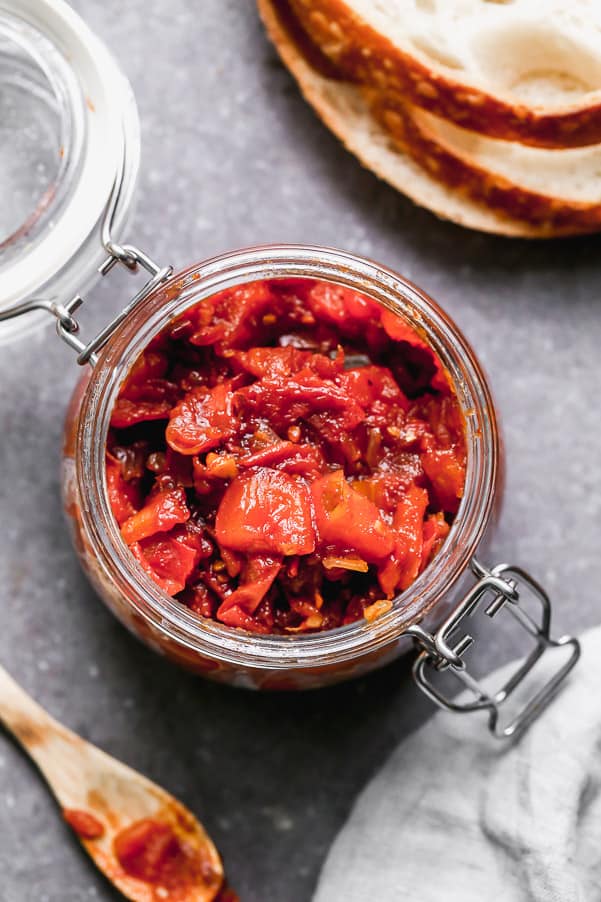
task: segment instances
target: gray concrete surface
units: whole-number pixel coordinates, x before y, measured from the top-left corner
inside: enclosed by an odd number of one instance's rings
[[[557,628],[580,630],[599,621],[601,479],[599,465],[601,375],[600,240],[596,238],[536,245],[478,236],[440,222],[416,208],[361,169],[316,120],[265,39],[250,0],[105,1],[77,0],[76,7],[111,47],[131,79],[138,98],[143,130],[143,162],[137,215],[130,234],[157,259],[180,265],[235,246],[276,240],[332,244],[371,256],[405,273],[436,297],[464,328],[487,366],[504,419],[508,466],[505,512],[493,545],[494,558],[520,561],[541,578],[555,596]],[[398,742],[432,713],[410,684],[404,663],[356,683],[313,694],[290,696],[252,695],[215,686],[174,669],[131,638],[96,599],[78,568],[60,513],[58,474],[61,426],[67,398],[77,376],[71,355],[48,332],[31,342],[0,348],[0,477],[2,618],[0,660],[53,714],[108,751],[165,785],[200,815],[219,846],[243,902],[307,902],[322,861],[358,790]],[[0,735],[0,899],[4,902],[77,902],[117,899],[75,844],[35,772],[11,741]],[[511,655],[509,640],[501,637],[473,650],[473,659],[485,671]],[[97,307],[85,314],[90,331],[121,305],[119,294],[96,291]]]

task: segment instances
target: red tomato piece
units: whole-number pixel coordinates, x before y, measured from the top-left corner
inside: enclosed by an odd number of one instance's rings
[[[137,512],[142,502],[139,480],[127,481],[122,477],[122,470],[120,462],[107,451],[106,458],[106,475],[108,499],[114,516],[120,526],[129,518]]]
[[[199,305],[199,327],[189,339],[191,344],[200,346],[215,345],[219,351],[226,345],[228,349],[242,346],[260,332],[265,332],[265,325],[262,321],[263,315],[271,313],[276,309],[277,302],[267,282],[258,281],[223,291]]]
[[[369,499],[355,490],[347,481],[342,470],[338,469],[314,481],[311,487],[315,511],[315,518],[317,533],[321,544],[334,546],[338,549],[355,552],[358,557],[369,562],[378,562],[390,554],[394,546],[394,535],[382,518],[378,509]]]
[[[184,523],[173,528],[170,533],[170,537],[194,550],[197,556],[197,560],[205,559],[211,556],[214,550],[214,545],[206,536],[204,528],[191,519]]]
[[[282,429],[291,424],[315,414],[324,413],[335,419],[341,428],[353,428],[365,419],[365,411],[343,387],[337,385],[331,380],[326,380],[306,369],[287,379],[277,378],[267,378],[239,390],[237,394],[246,409],[252,414],[263,416],[275,428]]]
[[[443,510],[449,513],[456,513],[463,493],[465,474],[465,467],[463,461],[458,459],[457,452],[451,448],[429,450],[422,456],[422,464],[425,472],[432,484],[436,500]]]
[[[266,377],[271,378],[288,377],[305,369],[309,370],[324,378],[332,379],[344,370],[344,353],[341,348],[334,358],[302,349],[290,345],[282,347],[252,348],[246,351],[234,351],[227,359],[235,366],[259,379]]]
[[[337,325],[347,325],[351,323],[359,327],[363,324],[378,320],[380,307],[375,302],[363,295],[342,286],[326,282],[316,282],[307,294],[307,304],[309,308],[317,318],[332,322]]]
[[[464,444],[464,423],[456,398],[450,397],[431,396],[415,403],[411,411],[411,415],[421,418],[429,425],[436,443],[443,447],[456,446],[463,449]]]
[[[187,505],[185,492],[182,487],[178,486],[170,490],[159,492],[150,498],[144,507],[125,521],[121,528],[122,537],[129,544],[136,542],[160,532],[166,532],[178,524],[186,522],[191,515]]]
[[[225,492],[217,513],[215,527],[217,540],[220,546],[250,554],[282,555],[309,554],[314,550],[315,543],[310,496],[306,485],[300,480],[281,472],[265,468],[260,468],[240,475],[234,479]]]
[[[128,374],[120,392],[120,396],[130,398],[135,395],[139,388],[150,380],[160,379],[164,377],[168,369],[169,361],[167,354],[163,351],[146,349],[137,359]]]
[[[381,316],[382,325],[389,337],[398,342],[405,342],[412,347],[427,351],[434,367],[434,374],[431,381],[432,388],[445,393],[449,393],[449,384],[439,359],[424,339],[398,315],[388,310],[382,309]]]
[[[218,446],[223,440],[234,435],[238,428],[238,421],[233,412],[233,394],[228,383],[221,383],[209,390],[203,387],[192,391],[172,410],[166,432],[167,443],[173,450],[185,455],[195,455]]]
[[[421,461],[419,455],[406,453],[385,461],[383,469],[377,470],[374,475],[356,480],[353,484],[356,491],[366,496],[383,512],[394,515],[399,501],[422,474]]]
[[[133,543],[129,548],[142,567],[168,595],[175,595],[183,590],[189,577],[198,563],[199,557],[198,551],[184,542],[169,534],[161,534]]]
[[[419,572],[423,571],[433,557],[438,551],[449,533],[450,528],[442,513],[438,512],[429,516],[423,525],[423,541]]]
[[[308,476],[317,474],[325,468],[325,461],[319,449],[312,445],[302,445],[287,441],[278,441],[271,445],[268,445],[244,457],[240,458],[239,462],[242,467],[249,467],[266,466],[283,470],[289,473]]]
[[[382,308],[381,313],[381,323],[389,337],[396,341],[404,341],[413,346],[424,348],[429,350],[429,346],[401,316],[389,310]]]
[[[165,379],[154,378],[142,383],[129,386],[127,390],[127,397],[120,393],[120,401],[126,400],[139,403],[141,402],[159,404],[162,402],[166,402],[172,405],[176,402],[178,394],[178,386],[174,383],[170,382]]]
[[[258,378],[268,377],[286,377],[303,369],[313,355],[311,351],[301,350],[291,346],[273,348],[269,347],[258,347],[243,351],[235,351],[228,358],[233,365]]]
[[[169,400],[149,401],[133,401],[126,398],[118,398],[111,414],[111,426],[116,429],[122,429],[142,422],[166,419],[168,418],[173,404]]]
[[[269,633],[270,629],[241,607],[236,605],[224,611],[220,614],[218,613],[218,619],[223,623],[229,626],[246,630],[254,633],[265,634]]]
[[[168,368],[168,357],[164,351],[147,350],[138,358],[123,384],[111,416],[111,425],[115,428],[126,428],[141,422],[167,418],[170,410],[176,400],[177,386],[163,378]]]
[[[218,619],[223,619],[223,615],[230,609],[236,606],[250,614],[254,612],[273,583],[279,572],[282,564],[282,558],[269,558],[257,556],[249,558],[246,566],[243,571],[239,587],[225,599],[217,612]]]
[[[394,517],[393,524],[395,535],[394,547],[390,558],[379,568],[378,577],[382,589],[390,599],[398,589],[404,590],[413,582],[418,575],[422,558],[423,542],[423,521],[428,502],[428,494],[426,490],[413,485],[399,502]]]
[[[394,405],[405,411],[409,409],[410,403],[398,385],[388,368],[374,365],[350,368],[339,377],[338,382],[362,407],[371,412],[376,402],[383,402],[388,405]],[[385,408],[381,408],[382,412],[386,413]]]

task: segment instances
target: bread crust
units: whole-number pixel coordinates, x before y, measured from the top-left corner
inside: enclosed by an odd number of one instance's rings
[[[349,79],[369,85],[385,95],[388,107],[402,110],[407,102],[415,105],[466,128],[488,136],[544,148],[567,148],[601,143],[601,91],[591,92],[584,103],[568,104],[546,112],[518,102],[513,97],[496,94],[440,71],[396,46],[357,15],[344,0],[289,0],[292,9],[309,36]]]
[[[295,42],[286,26],[280,3],[275,9],[274,0],[257,0],[258,9],[266,29],[282,60],[296,80],[304,97],[324,123],[363,165],[415,203],[429,210],[439,217],[472,229],[502,236],[536,239],[568,236],[592,229],[579,229],[574,226],[553,226],[546,222],[536,224],[511,218],[488,209],[468,196],[466,192],[454,191],[441,184],[439,180],[408,158],[409,147],[403,148],[400,135],[395,140],[395,149],[391,149],[392,138],[372,117],[358,87],[327,78],[306,57]],[[353,92],[353,110],[349,113],[337,96],[343,92]],[[359,130],[368,118],[370,127],[369,140],[363,140]]]
[[[585,233],[601,229],[601,204],[575,201],[546,194],[518,184],[500,173],[489,170],[438,139],[419,119],[419,112],[412,116],[410,108],[401,113],[397,108],[391,111],[376,92],[368,92],[368,102],[374,116],[391,135],[396,143],[429,173],[450,188],[464,192],[473,200],[512,218],[541,226],[553,232]]]

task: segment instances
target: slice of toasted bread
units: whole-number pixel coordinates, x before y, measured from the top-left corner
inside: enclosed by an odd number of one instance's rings
[[[548,148],[577,147],[601,142],[601,4],[594,0],[467,0],[290,0],[293,11],[309,35],[347,78],[367,84],[387,94],[388,106],[409,102],[474,131],[490,136]]]
[[[373,114],[399,143],[431,175],[451,188],[462,191],[471,198],[502,214],[559,231],[590,232],[601,229],[601,145],[561,150],[539,149],[489,138],[459,127],[415,107],[402,111],[388,109],[378,92],[363,90]]]
[[[395,145],[386,130],[375,121],[361,91],[357,86],[339,80],[303,41],[281,0],[257,0],[259,10],[268,33],[284,63],[296,79],[305,98],[324,122],[361,163],[417,204],[430,210],[440,217],[473,229],[506,236],[530,238],[546,238],[575,233],[574,227],[552,228],[547,224],[535,225],[500,214],[473,200],[460,191],[451,190]]]

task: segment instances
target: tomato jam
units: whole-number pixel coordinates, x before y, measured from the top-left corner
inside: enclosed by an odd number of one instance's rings
[[[63,809],[63,816],[65,820],[79,837],[86,840],[92,840],[101,838],[105,832],[104,826],[94,815],[87,811],[76,809]]]
[[[444,543],[463,494],[466,460],[464,426],[458,403],[437,357],[421,337],[400,318],[361,294],[331,283],[303,279],[282,279],[244,284],[204,299],[170,323],[136,360],[122,387],[112,413],[106,456],[106,478],[110,503],[124,541],[142,567],[163,590],[200,616],[259,633],[293,633],[331,629],[364,618],[371,620],[391,608],[393,598],[408,588]]]
[[[114,839],[113,848],[116,859],[127,875],[139,880],[163,888],[159,898],[168,898],[176,902],[200,897],[201,890],[214,891],[210,898],[221,898],[219,886],[221,878],[204,858],[196,843],[181,838],[173,826],[163,821],[152,818],[145,818],[133,823],[119,832]]]

